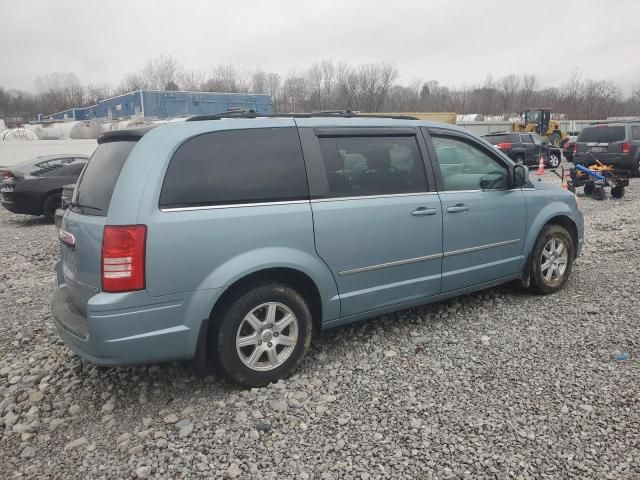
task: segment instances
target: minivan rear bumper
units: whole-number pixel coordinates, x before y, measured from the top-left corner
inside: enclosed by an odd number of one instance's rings
[[[190,359],[194,357],[199,332],[204,320],[209,316],[212,306],[219,294],[219,290],[205,290],[167,297],[149,297],[145,291],[118,294],[99,292],[90,299],[87,305],[87,314],[83,315],[73,304],[66,285],[61,282],[52,299],[52,314],[58,333],[66,345],[83,358],[93,363],[104,366],[120,366]],[[59,282],[63,276],[58,275]]]

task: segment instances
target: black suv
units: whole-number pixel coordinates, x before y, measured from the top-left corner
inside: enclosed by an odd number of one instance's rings
[[[510,157],[514,162],[526,165],[539,165],[540,157],[544,157],[544,165],[553,168],[557,167],[561,164],[562,153],[560,148],[546,142],[537,133],[499,132],[484,135],[485,139]]]
[[[574,163],[586,165],[595,164],[596,160],[620,169],[629,170],[631,175],[640,176],[640,119],[632,120],[605,122],[596,123],[583,128],[578,136],[574,149]]]

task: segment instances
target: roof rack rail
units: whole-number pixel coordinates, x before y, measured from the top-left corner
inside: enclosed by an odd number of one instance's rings
[[[260,114],[251,109],[249,110],[231,110],[222,113],[209,115],[200,115],[187,118],[186,121],[198,121],[217,120],[227,118],[311,118],[316,117],[357,118],[383,118],[405,120],[420,120],[416,117],[405,115],[389,115],[373,113],[364,114],[350,110],[333,110],[305,113]]]
[[[616,123],[635,123],[640,122],[640,117],[636,118],[629,118],[614,120],[605,120],[590,122],[589,125],[609,124]]]

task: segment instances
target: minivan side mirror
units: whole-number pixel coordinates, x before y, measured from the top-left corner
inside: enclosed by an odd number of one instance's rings
[[[512,188],[520,188],[528,184],[529,180],[529,169],[525,166],[520,164],[516,164],[512,170],[513,174],[511,185],[512,183]]]

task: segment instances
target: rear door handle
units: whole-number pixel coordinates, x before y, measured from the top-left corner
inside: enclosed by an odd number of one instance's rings
[[[451,206],[447,207],[447,212],[454,213],[465,212],[469,210],[469,207],[463,204],[458,204]]]
[[[421,216],[434,215],[437,213],[437,209],[435,208],[418,207],[418,208],[410,213],[414,216]]]

